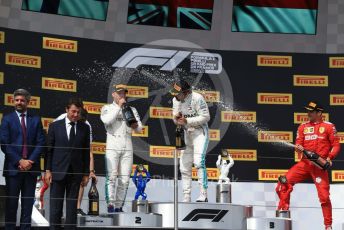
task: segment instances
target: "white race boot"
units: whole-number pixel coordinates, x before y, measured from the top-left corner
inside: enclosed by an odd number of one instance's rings
[[[200,191],[200,194],[199,198],[195,201],[198,202],[208,202],[207,195],[207,190],[203,188],[202,187]]]

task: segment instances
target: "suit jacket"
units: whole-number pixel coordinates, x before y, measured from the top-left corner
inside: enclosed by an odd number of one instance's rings
[[[81,179],[83,175],[89,175],[90,147],[90,129],[85,123],[81,122],[77,122],[76,127],[76,135],[74,143],[69,143],[65,122],[65,119],[53,122],[49,125],[48,138],[48,148],[46,156],[46,170],[50,170],[52,173],[52,179],[58,181],[63,180],[66,175],[71,167],[75,177]]]
[[[16,111],[9,114],[4,116],[1,123],[0,130],[0,137],[1,149],[5,156],[3,176],[12,176],[17,175],[19,162],[22,158],[22,150],[23,138],[21,125]],[[35,176],[40,175],[40,155],[43,150],[43,146],[45,146],[45,137],[40,117],[32,115],[29,113],[27,113],[26,122],[27,138],[27,142],[28,154],[27,159],[34,161],[34,163],[29,171]]]

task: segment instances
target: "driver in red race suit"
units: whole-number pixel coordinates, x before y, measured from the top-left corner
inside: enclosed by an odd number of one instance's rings
[[[324,110],[317,102],[311,101],[305,108],[308,113],[309,122],[301,124],[298,129],[295,148],[297,152],[301,153],[305,150],[317,153],[321,157],[327,160],[332,167],[332,160],[339,154],[340,148],[339,138],[337,136],[337,132],[334,124],[322,120],[322,114]],[[286,206],[284,207],[289,207],[290,193],[292,190],[292,186],[311,178],[315,184],[318,194],[319,200],[321,204],[324,220],[325,230],[332,230],[332,207],[330,197],[330,189],[328,171],[322,169],[303,156],[300,162],[295,165],[287,172],[286,177],[288,185],[291,189],[287,196],[280,197],[281,201],[280,202]],[[276,189],[282,186],[279,181]]]

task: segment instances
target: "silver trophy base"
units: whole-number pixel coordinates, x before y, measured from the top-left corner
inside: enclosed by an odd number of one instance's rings
[[[276,210],[276,217],[279,218],[291,218],[291,215],[290,210]]]
[[[178,204],[178,228],[201,229],[216,229],[239,230],[246,230],[246,220],[252,212],[252,206],[247,206],[228,204],[206,203],[187,203],[183,202]],[[149,204],[151,212],[158,213],[163,215],[163,221],[162,228],[174,228],[174,202],[154,202]]]
[[[133,200],[132,203],[132,212],[146,213],[150,213],[149,212],[148,200]]]
[[[131,228],[138,227],[150,227],[148,228],[162,227],[162,215],[150,213],[151,214],[141,213],[137,213],[133,212],[133,213],[122,212],[120,213],[106,214],[98,216],[78,216],[78,220],[77,225],[79,227],[133,227]]]
[[[230,203],[232,202],[231,195],[231,184],[217,184],[216,187],[216,203]]]
[[[283,218],[257,218],[253,217],[247,219],[247,230],[260,230],[269,229],[288,230],[292,230],[292,223],[291,219]]]

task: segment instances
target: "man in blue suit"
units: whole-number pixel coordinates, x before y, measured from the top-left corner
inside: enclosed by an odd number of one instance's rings
[[[45,138],[40,117],[32,115],[26,111],[30,100],[30,93],[24,89],[17,89],[14,93],[14,103],[15,111],[3,117],[0,129],[0,136],[1,150],[5,155],[5,159],[3,173],[6,183],[6,194],[5,229],[15,229],[19,195],[21,194],[21,208],[20,229],[31,229],[31,217],[37,176],[41,174],[40,169],[40,155],[45,144]]]
[[[77,218],[77,202],[80,184],[86,184],[89,176],[90,148],[90,131],[89,126],[84,123],[79,121],[80,117],[80,112],[83,106],[81,100],[71,98],[66,107],[66,118],[54,122],[49,125],[48,138],[48,148],[46,156],[46,172],[45,179],[47,184],[51,184],[50,191],[50,229],[60,229],[64,197],[66,194],[66,217],[64,229],[75,229]]]

